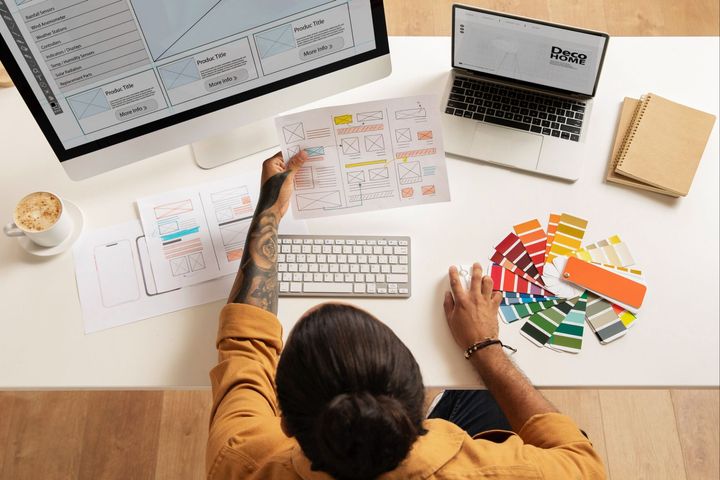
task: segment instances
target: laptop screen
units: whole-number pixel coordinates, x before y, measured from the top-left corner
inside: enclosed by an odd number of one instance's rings
[[[550,24],[456,5],[454,9],[453,36],[453,67],[464,69],[495,76],[586,95],[594,95],[608,37],[606,34]]]

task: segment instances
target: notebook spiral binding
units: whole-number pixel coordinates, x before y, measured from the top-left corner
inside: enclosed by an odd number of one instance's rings
[[[648,94],[641,96],[640,101],[634,114],[629,128],[626,132],[621,145],[618,155],[616,166],[621,167],[641,121],[644,115],[648,105],[652,97],[652,94]]]

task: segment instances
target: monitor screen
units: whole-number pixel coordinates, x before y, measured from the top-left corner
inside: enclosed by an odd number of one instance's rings
[[[586,95],[594,94],[608,38],[606,34],[582,30],[479,10],[454,7],[453,66],[499,77]]]
[[[245,0],[0,0],[0,55],[60,160],[75,157],[347,67],[387,53],[388,48],[381,2],[367,0],[264,0],[260,2]]]

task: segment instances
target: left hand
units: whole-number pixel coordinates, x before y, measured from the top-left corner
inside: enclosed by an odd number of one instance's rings
[[[264,161],[262,170],[261,187],[263,189],[267,188],[280,189],[276,192],[276,195],[273,207],[277,209],[280,218],[287,212],[294,186],[293,182],[294,176],[297,171],[304,163],[307,159],[307,154],[302,150],[290,159],[286,166],[280,151],[272,157]],[[285,175],[281,184],[276,184],[275,182],[267,183],[271,178],[281,174]]]

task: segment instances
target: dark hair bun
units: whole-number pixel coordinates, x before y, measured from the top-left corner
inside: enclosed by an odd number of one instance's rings
[[[340,479],[370,479],[395,468],[406,456],[419,433],[408,415],[407,411],[397,399],[387,395],[373,395],[367,392],[338,394],[326,406],[318,418],[315,432],[321,457],[322,469]]]

